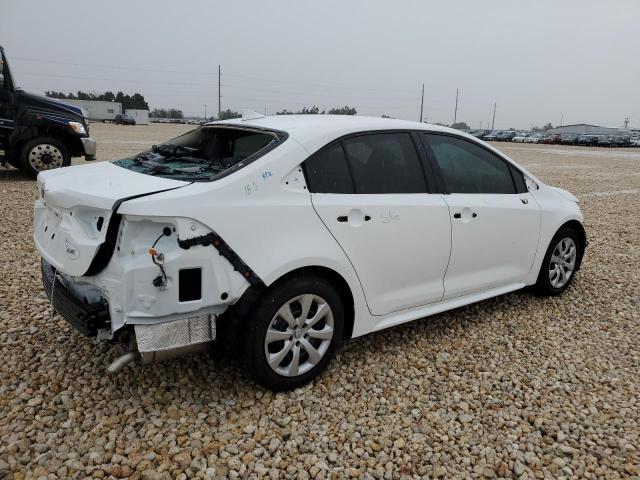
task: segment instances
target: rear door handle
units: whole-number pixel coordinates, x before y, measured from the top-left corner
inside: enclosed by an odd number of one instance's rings
[[[343,216],[338,216],[337,219],[338,222],[344,223],[348,222],[348,216],[346,215],[341,215]],[[364,215],[363,217],[364,221],[369,221],[371,220],[371,216],[367,215]]]

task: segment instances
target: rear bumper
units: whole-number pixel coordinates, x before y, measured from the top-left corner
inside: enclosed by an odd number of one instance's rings
[[[87,161],[95,160],[96,156],[97,148],[97,142],[93,138],[89,137],[84,137],[80,139],[82,144],[84,152],[84,156]]]
[[[44,289],[55,309],[69,324],[81,333],[86,336],[92,337],[97,335],[99,329],[110,329],[110,317],[107,302],[87,303],[82,300],[75,297],[65,286],[62,279],[56,275],[54,268],[45,260],[41,259],[42,280]]]

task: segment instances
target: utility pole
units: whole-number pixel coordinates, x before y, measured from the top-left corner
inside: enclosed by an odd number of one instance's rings
[[[494,102],[494,109],[493,114],[492,125],[491,130],[493,131],[494,130],[495,116],[496,112],[497,102]]]
[[[456,92],[456,99],[455,104],[454,117],[453,124],[452,126],[456,124],[457,119],[457,115],[458,101],[459,90],[457,87]]]
[[[420,111],[420,115],[419,122],[422,123],[423,121],[423,115],[424,97],[424,82],[422,85],[421,105]]]
[[[625,117],[624,122],[625,129],[628,129],[629,124],[630,120],[629,116]]]
[[[222,66],[218,65],[218,119],[220,119],[221,113],[221,67]]]
[[[204,104],[204,119],[206,122],[207,118],[207,111],[206,113],[207,106],[208,105]]]
[[[561,119],[560,126],[564,125],[563,124],[563,114],[561,114]]]

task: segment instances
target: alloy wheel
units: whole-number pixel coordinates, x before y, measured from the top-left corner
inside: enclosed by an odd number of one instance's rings
[[[567,284],[573,274],[576,262],[577,254],[577,250],[576,245],[573,239],[569,237],[564,237],[556,245],[551,256],[549,266],[549,281],[553,288],[561,288]]]
[[[334,324],[333,313],[328,302],[318,295],[310,294],[304,294],[295,297],[284,303],[272,318],[266,332],[264,342],[264,350],[267,362],[273,371],[282,376],[293,377],[303,374],[317,365],[326,354],[329,349],[334,333]]]

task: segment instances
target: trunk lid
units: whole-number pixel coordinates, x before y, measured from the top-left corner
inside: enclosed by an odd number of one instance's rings
[[[34,207],[34,238],[35,244],[42,256],[59,271],[72,276],[82,276],[87,272],[99,248],[105,241],[112,217],[122,201],[188,185],[190,182],[168,179],[137,173],[115,165],[109,162],[101,162],[93,165],[72,166],[43,172],[38,175],[38,187],[40,191],[40,197]]]

